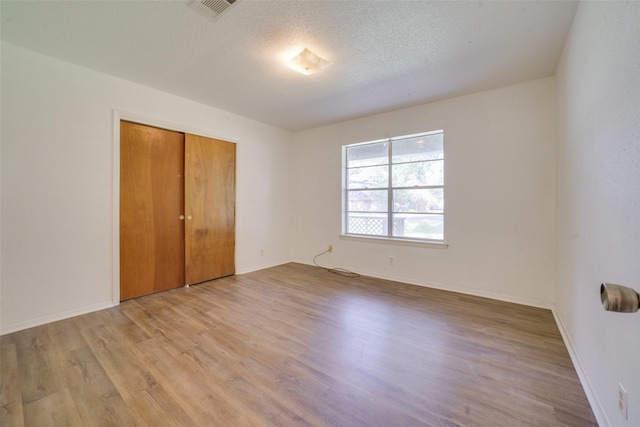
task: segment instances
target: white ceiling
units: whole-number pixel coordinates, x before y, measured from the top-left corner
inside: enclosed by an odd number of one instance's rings
[[[295,131],[553,75],[577,6],[573,1],[454,1],[296,0],[240,0],[214,21],[199,13],[185,1],[11,1],[1,0],[1,38],[6,42],[177,95],[285,129]],[[283,57],[304,46],[334,63],[312,76],[299,75],[284,65]]]

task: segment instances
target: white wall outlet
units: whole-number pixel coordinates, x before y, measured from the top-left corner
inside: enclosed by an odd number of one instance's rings
[[[264,256],[264,249],[261,249],[260,251],[260,255],[263,256]]]
[[[334,246],[330,245],[328,247],[328,252],[332,252],[333,251],[333,247]]]
[[[628,395],[626,391],[621,383],[619,383],[618,386],[618,408],[620,412],[625,420],[628,420]]]
[[[388,258],[389,265],[392,265],[392,267],[395,263],[394,257],[392,256]]]

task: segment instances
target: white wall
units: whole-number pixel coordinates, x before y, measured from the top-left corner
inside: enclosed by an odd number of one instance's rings
[[[581,2],[557,72],[557,251],[557,279],[556,304],[558,316],[564,326],[568,344],[577,356],[578,369],[601,426],[640,426],[640,314],[620,314],[605,312],[600,306],[599,289],[601,281],[629,285],[640,292],[640,2]],[[621,381],[629,393],[629,420],[625,422],[617,409],[617,388]]]
[[[112,305],[114,256],[114,215],[113,166],[114,110],[148,118],[159,123],[175,124],[185,130],[237,141],[237,247],[236,268],[239,273],[289,261],[291,257],[289,225],[289,174],[291,133],[113,77],[63,62],[3,43],[2,50],[1,91],[2,150],[1,273],[2,300],[0,330],[4,333]]]
[[[329,243],[334,245],[334,252],[318,258],[321,263],[350,269],[359,273],[545,307],[551,307],[553,293],[555,228],[554,101],[553,77],[522,84],[296,133],[293,146],[294,254],[296,261],[310,263],[314,255],[324,251]],[[338,237],[341,230],[341,146],[348,144],[444,128],[445,154],[445,239],[449,245],[447,250],[345,240]],[[388,256],[395,257],[395,265],[388,266]]]

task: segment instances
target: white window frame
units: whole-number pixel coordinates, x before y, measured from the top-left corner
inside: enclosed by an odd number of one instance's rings
[[[444,129],[432,131],[352,144],[344,145],[342,149],[342,232],[341,237],[348,240],[374,240],[394,244],[403,244],[445,248],[449,246],[445,241],[446,223],[444,203],[441,212],[427,214],[442,215],[443,227],[442,239],[433,239],[398,236],[393,236],[393,227],[394,215],[399,214],[393,211],[393,190],[422,189],[441,189],[445,192],[445,176],[441,185],[426,185],[406,187],[394,187],[392,169],[393,165],[392,144],[397,141],[442,133],[443,141],[443,156],[442,160],[444,165],[446,160],[444,138]],[[348,176],[349,172],[348,163],[348,149],[357,146],[381,144],[388,143],[388,160],[386,164],[388,168],[388,179],[386,187],[372,188],[367,190],[387,190],[387,210],[383,213],[387,215],[386,235],[348,233],[349,200]],[[433,160],[422,160],[426,163]]]

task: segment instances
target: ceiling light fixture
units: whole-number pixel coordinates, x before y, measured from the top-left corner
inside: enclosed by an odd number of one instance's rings
[[[289,67],[298,72],[305,75],[312,74],[332,63],[320,57],[306,48],[304,48],[301,52],[286,62]]]

